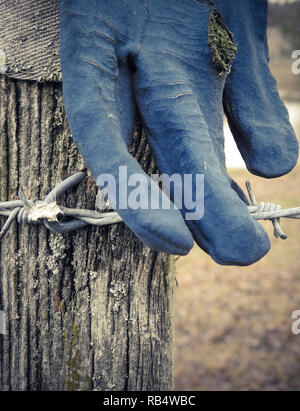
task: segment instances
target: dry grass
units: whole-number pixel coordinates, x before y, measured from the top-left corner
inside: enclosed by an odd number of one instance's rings
[[[268,255],[259,262],[249,267],[220,267],[196,246],[188,256],[180,258],[177,264],[177,279],[179,285],[176,292],[175,387],[180,390],[300,390],[300,336],[294,336],[291,331],[291,313],[300,307],[300,221],[283,219],[282,226],[289,238],[284,241],[273,238],[272,223],[263,222],[272,240],[272,248]],[[273,180],[267,180],[250,175],[246,170],[231,170],[230,174],[242,187],[249,178],[258,201],[272,201],[287,207],[300,206],[300,165],[289,175]],[[291,75],[291,59],[272,60],[272,70],[278,80],[281,96],[295,101],[295,95],[299,96],[300,76]],[[295,125],[300,136],[299,112]]]
[[[177,264],[177,279],[179,284],[176,295],[176,388],[182,390],[235,390],[300,389],[300,336],[294,336],[291,332],[291,312],[300,308],[300,263],[299,254],[300,232],[300,221],[284,219],[281,223],[289,238],[285,241],[272,238],[272,249],[263,260],[249,267],[222,267],[217,265],[203,252],[196,246],[187,257],[182,257]],[[254,176],[250,176],[257,199],[276,202],[284,206],[300,206],[300,170],[299,166],[290,175],[274,180],[266,180]],[[232,170],[231,175],[241,186],[249,178],[249,173],[244,170]],[[272,224],[265,221],[264,225],[272,237]]]

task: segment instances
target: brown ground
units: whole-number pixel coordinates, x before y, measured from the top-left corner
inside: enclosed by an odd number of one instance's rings
[[[300,75],[296,75],[292,73],[292,64],[296,61],[291,58],[274,57],[271,61],[270,67],[273,74],[278,82],[280,90],[281,97],[286,100],[293,101],[300,101]],[[300,47],[300,41],[299,43],[299,49]]]
[[[281,219],[282,226],[289,238],[284,241],[273,238],[271,221],[263,223],[272,239],[272,249],[264,259],[249,267],[220,267],[196,246],[187,257],[181,257],[177,263],[177,279],[179,285],[176,292],[176,327],[175,388],[181,390],[300,390],[300,336],[293,335],[291,331],[291,313],[300,308],[300,220]],[[246,170],[231,170],[232,177],[242,186],[249,178],[258,201],[271,201],[286,207],[300,206],[300,165],[290,175],[273,180],[266,180],[250,175]],[[289,65],[286,61],[284,68],[278,62],[277,77],[284,88],[295,88],[300,78],[283,78]]]

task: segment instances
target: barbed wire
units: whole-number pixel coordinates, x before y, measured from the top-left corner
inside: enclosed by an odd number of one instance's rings
[[[96,226],[101,226],[121,222],[122,219],[117,212],[106,212],[100,213],[94,210],[90,210],[65,207],[56,203],[57,199],[68,190],[82,182],[87,174],[83,172],[77,172],[54,187],[45,198],[43,201],[39,201],[27,200],[22,189],[19,190],[19,194],[20,200],[0,202],[0,215],[8,217],[0,233],[0,241],[4,236],[15,219],[19,223],[38,223],[42,224],[54,233],[60,233],[72,231],[82,228],[90,224]],[[58,221],[65,217],[70,218],[70,221]]]
[[[69,189],[81,183],[86,176],[86,172],[77,172],[60,183],[56,185],[42,201],[38,200],[27,200],[21,187],[19,191],[20,200],[0,202],[0,216],[6,216],[7,219],[0,232],[0,240],[4,237],[12,223],[16,221],[19,223],[37,223],[42,224],[53,233],[60,233],[72,231],[80,229],[88,225],[101,226],[118,223],[123,221],[120,215],[116,212],[111,211],[103,212],[99,212],[92,210],[65,207],[57,204],[56,200]],[[300,219],[300,207],[285,209],[281,209],[280,205],[268,202],[257,203],[249,181],[247,181],[246,186],[250,200],[249,212],[255,220],[270,220],[274,227],[274,233],[275,237],[283,239],[287,238],[280,225],[280,218],[287,218]],[[62,220],[67,219],[67,221]]]

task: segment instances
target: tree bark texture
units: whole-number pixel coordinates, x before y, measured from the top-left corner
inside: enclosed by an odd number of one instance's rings
[[[0,245],[0,310],[5,311],[7,335],[0,335],[0,390],[167,390],[172,388],[173,357],[172,353],[173,335],[173,295],[174,279],[171,257],[155,252],[142,245],[123,223],[103,228],[88,227],[68,234],[53,234],[41,225],[18,224],[14,222]],[[0,201],[17,199],[18,189],[22,187],[27,199],[43,199],[56,183],[85,167],[84,163],[72,141],[63,107],[61,85],[57,83],[41,83],[10,79],[1,75],[0,82],[1,133],[0,138]],[[89,173],[84,181],[61,198],[58,203],[70,207],[95,209],[95,200],[98,189]],[[153,171],[155,167],[140,124],[138,121],[132,150],[147,171]],[[1,216],[1,227],[6,220]]]

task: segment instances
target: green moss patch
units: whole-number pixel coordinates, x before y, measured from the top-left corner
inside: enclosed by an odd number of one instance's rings
[[[214,9],[210,12],[210,19],[208,29],[208,44],[211,51],[214,64],[220,75],[225,74],[229,74],[231,70],[232,63],[235,57],[237,50],[237,46],[234,40],[233,34],[229,30],[220,14]]]

